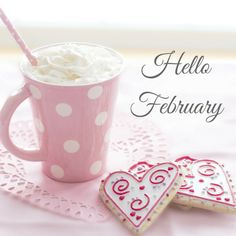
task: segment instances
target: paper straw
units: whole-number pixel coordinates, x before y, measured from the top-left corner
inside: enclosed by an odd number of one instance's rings
[[[25,43],[18,33],[15,28],[9,20],[7,16],[5,14],[1,8],[0,9],[0,17],[2,20],[17,43],[32,65],[37,65],[37,61],[34,55],[33,56],[30,50]]]

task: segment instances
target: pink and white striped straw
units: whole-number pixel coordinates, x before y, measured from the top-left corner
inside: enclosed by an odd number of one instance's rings
[[[15,28],[9,20],[7,16],[6,16],[4,12],[0,7],[0,17],[4,23],[15,40],[32,65],[37,65],[37,61],[35,56],[33,55],[32,54],[30,50],[25,43],[18,33]]]

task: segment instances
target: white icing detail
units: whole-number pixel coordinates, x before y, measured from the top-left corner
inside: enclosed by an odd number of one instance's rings
[[[236,205],[234,198],[231,192],[232,192],[230,185],[229,178],[224,170],[222,166],[221,166],[216,162],[212,160],[198,160],[188,163],[184,159],[181,163],[177,163],[182,165],[182,169],[184,170],[185,176],[185,180],[190,183],[191,181],[192,188],[188,189],[183,188],[179,189],[178,193],[177,193],[176,197],[184,196],[188,198],[193,197],[199,199],[203,201],[212,201],[221,203],[225,205],[229,204]],[[186,177],[186,175],[189,176],[193,175],[193,178]]]
[[[135,228],[140,228],[145,220],[146,220],[152,211],[153,207],[156,209],[161,205],[165,207],[171,199],[165,195],[170,192],[175,185],[177,180],[179,176],[178,168],[174,165],[170,163],[162,163],[164,164],[157,165],[148,170],[145,175],[142,181],[138,182],[132,175],[125,172],[116,172],[107,177],[105,181],[104,186],[105,195],[118,206],[117,209],[119,211],[124,215],[129,218]],[[163,183],[159,184],[154,184],[150,182],[150,179],[156,177],[155,173],[160,173],[164,176],[164,180],[165,186]],[[169,166],[174,169],[168,171]],[[158,186],[158,188],[153,188],[153,186]],[[121,196],[125,196],[122,200]],[[126,181],[128,181],[128,185]]]

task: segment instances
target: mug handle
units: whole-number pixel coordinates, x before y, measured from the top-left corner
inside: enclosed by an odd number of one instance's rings
[[[45,160],[40,150],[25,150],[16,146],[12,141],[9,134],[9,127],[11,118],[17,108],[23,101],[31,96],[31,92],[27,89],[25,85],[23,87],[18,90],[12,95],[8,98],[3,107],[0,113],[0,132],[2,144],[4,145],[7,150],[17,157],[18,157],[24,160],[31,161],[43,161]]]

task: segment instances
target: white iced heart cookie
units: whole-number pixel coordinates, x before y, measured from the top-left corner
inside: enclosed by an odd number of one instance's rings
[[[181,167],[184,173],[185,177],[183,183],[173,200],[173,202],[184,205],[206,209],[214,211],[227,212],[236,213],[236,203],[235,194],[233,191],[232,179],[231,178],[229,172],[224,170],[224,166],[219,164],[213,160],[201,160],[193,159],[189,157],[181,157],[176,160],[177,164]]]
[[[158,215],[162,212],[176,194],[181,184],[182,176],[177,165],[170,162],[166,162],[155,165],[151,167],[141,176],[139,178],[127,172],[121,171],[114,172],[101,182],[100,193],[101,198],[108,207],[120,220],[123,223],[131,230],[137,234],[142,232],[150,226]]]

